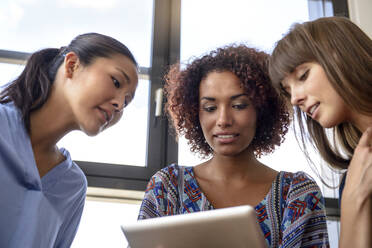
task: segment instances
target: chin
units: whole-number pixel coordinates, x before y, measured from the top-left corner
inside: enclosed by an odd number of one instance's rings
[[[101,132],[103,131],[103,127],[98,127],[100,128],[94,127],[81,127],[80,130],[86,134],[86,135],[91,137],[95,136]]]
[[[319,124],[324,128],[332,128],[340,124],[341,123],[326,121],[320,121]]]
[[[221,150],[214,153],[217,154],[218,154],[222,156],[231,157],[235,157],[240,155],[241,153],[242,155],[242,151],[232,150],[227,150],[221,151]]]

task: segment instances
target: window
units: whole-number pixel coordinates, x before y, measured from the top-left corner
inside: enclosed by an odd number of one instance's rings
[[[17,77],[22,71],[24,67],[22,65],[5,63],[1,62],[1,58],[0,60],[0,72],[1,70],[0,77],[0,87],[4,86],[6,84]]]
[[[244,0],[184,0],[108,0],[104,1],[96,0],[5,0],[0,3],[0,25],[2,32],[8,34],[0,39],[0,87],[16,77],[23,68],[23,64],[31,52],[47,47],[63,47],[76,35],[88,32],[96,32],[110,35],[126,44],[135,56],[140,66],[140,81],[134,101],[125,109],[123,118],[119,123],[96,137],[90,138],[79,132],[73,132],[60,141],[59,145],[67,148],[87,176],[88,182],[88,195],[80,227],[73,247],[125,247],[126,243],[119,226],[126,221],[134,221],[137,217],[141,196],[127,197],[144,190],[149,179],[156,171],[173,162],[177,162],[184,165],[194,165],[200,162],[200,158],[191,154],[185,140],[181,138],[178,145],[168,130],[168,123],[164,115],[155,116],[155,91],[163,86],[162,77],[168,65],[180,60],[184,61],[193,56],[198,56],[220,46],[236,42],[243,42],[269,52],[293,22],[300,22],[326,15],[332,15],[330,1],[316,0],[285,0],[281,1],[269,0],[262,1]],[[317,178],[309,168],[304,158],[300,156],[292,161],[292,165],[276,163],[279,161],[289,162],[285,156],[288,150],[296,154],[301,154],[290,131],[286,141],[273,155],[262,158],[263,162],[278,170],[298,171],[303,170]],[[329,221],[330,233],[338,235],[337,211],[332,213],[337,217]],[[325,196],[331,198],[337,198],[337,191],[322,188]],[[338,208],[333,199],[329,199],[333,210]],[[87,243],[87,236],[94,237],[93,243]],[[105,193],[96,193],[104,188]],[[113,190],[112,196],[106,195]],[[337,241],[337,235],[332,238]]]
[[[103,1],[97,0],[57,0],[53,1],[43,0],[35,0],[31,1],[19,0],[3,0],[0,6],[0,25],[1,29],[4,34],[0,42],[1,49],[14,51],[31,52],[48,47],[59,47],[67,45],[76,35],[89,32],[96,32],[112,36],[127,45],[130,50],[136,55],[136,58],[141,66],[146,67],[150,67],[151,51],[153,0],[124,1],[110,0]]]

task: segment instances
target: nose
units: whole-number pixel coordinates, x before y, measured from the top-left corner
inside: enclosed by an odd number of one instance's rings
[[[119,105],[115,103],[113,103],[114,108],[115,112],[121,112],[125,109],[123,107],[119,107]]]
[[[305,96],[302,89],[299,87],[291,87],[291,104],[294,105],[300,105],[304,102],[305,98]]]
[[[232,125],[233,121],[231,114],[228,108],[223,107],[222,109],[221,107],[218,113],[217,126],[223,128],[224,128],[228,127]]]
[[[122,95],[122,96],[119,95],[117,96],[112,100],[112,104],[114,107],[115,112],[122,112],[124,110],[125,104],[125,96]]]

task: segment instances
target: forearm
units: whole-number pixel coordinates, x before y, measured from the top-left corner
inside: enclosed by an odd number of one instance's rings
[[[370,198],[366,200],[360,199],[355,199],[358,197],[350,197],[349,199],[345,195],[342,200],[341,207],[341,231],[340,235],[339,248],[346,248],[353,247],[368,248],[372,247],[372,201]]]

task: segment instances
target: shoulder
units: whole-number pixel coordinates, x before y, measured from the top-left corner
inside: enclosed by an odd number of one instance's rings
[[[27,137],[28,135],[23,122],[20,110],[11,102],[9,103],[0,103],[0,127],[1,125],[0,134],[0,138],[2,138],[8,142],[13,142],[16,140],[21,140]]]
[[[180,166],[176,164],[172,164],[165,167],[158,171],[153,175],[153,178],[166,179],[172,178],[173,177],[177,177],[179,173],[180,167]]]
[[[0,103],[0,147],[1,149],[0,154],[7,154],[7,156],[16,158],[15,163],[18,163],[22,168],[26,168],[25,164],[19,164],[20,160],[28,162],[31,157],[31,160],[33,155],[32,152],[31,145],[29,141],[29,135],[24,125],[21,115],[20,110],[11,103]]]
[[[284,172],[282,175],[283,182],[282,183],[282,196],[285,212],[292,218],[299,210],[302,214],[301,215],[305,216],[308,214],[312,215],[316,212],[313,211],[318,211],[321,216],[325,215],[325,206],[324,201],[321,190],[315,181],[307,174],[303,172],[299,172],[293,173]]]
[[[281,223],[282,233],[282,243],[283,247],[291,247],[295,244],[301,244],[308,243],[312,247],[323,247],[328,245],[328,239],[324,200],[320,189],[315,181],[309,175],[304,172],[299,172],[293,173],[285,172],[283,175],[283,183],[284,201],[283,210],[284,210]]]
[[[282,172],[281,175],[281,179],[282,187],[283,189],[288,191],[288,193],[287,198],[290,199],[298,197],[300,195],[309,193],[314,192],[322,194],[319,187],[313,178],[304,172],[301,171],[293,173],[289,172]]]
[[[79,198],[84,198],[87,190],[87,180],[85,175],[81,168],[72,160],[69,153],[66,149],[62,148],[60,150],[66,158],[65,165],[66,169],[61,168],[61,172],[64,175],[60,175],[61,179],[60,182],[64,182],[60,185],[66,188],[65,189],[75,193],[75,195]]]
[[[177,187],[180,174],[190,170],[190,167],[188,167],[180,166],[176,164],[172,164],[156,172],[151,178],[146,189],[146,192],[150,190],[154,187],[161,185],[163,187]]]
[[[144,219],[162,216],[167,215],[172,215],[177,213],[180,205],[179,199],[179,195],[178,182],[181,178],[179,177],[180,173],[185,173],[187,167],[178,166],[177,164],[172,164],[158,171],[153,175],[148,183],[143,200],[141,206],[138,218],[140,219]]]
[[[286,172],[281,172],[281,191],[282,203],[284,208],[296,208],[300,205],[304,212],[311,211],[319,210],[324,211],[325,207],[323,196],[321,191],[319,187],[312,177],[304,172],[298,172],[294,173]]]
[[[4,104],[0,104],[0,122],[3,128],[5,126],[3,125],[14,127],[15,122],[23,123],[22,121],[21,114],[18,108],[12,103],[6,103]]]
[[[87,185],[88,185],[86,177],[84,173],[78,165],[74,162],[72,162],[72,168],[71,172],[76,178],[78,188],[81,193],[81,195],[85,197],[85,196],[87,189]]]
[[[20,113],[19,109],[15,106],[13,102],[8,102],[10,103],[0,103],[0,114],[2,115],[9,114],[7,115],[12,115],[16,116],[21,114]]]

